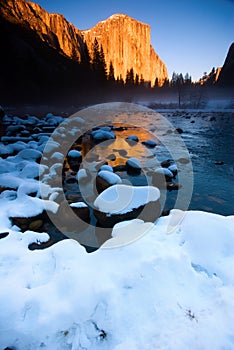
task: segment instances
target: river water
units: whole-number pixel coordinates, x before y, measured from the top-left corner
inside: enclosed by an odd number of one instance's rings
[[[164,112],[163,115],[177,128],[181,128],[183,132],[181,136],[189,151],[193,167],[194,183],[192,198],[188,209],[206,211],[224,215],[234,215],[233,197],[234,189],[233,183],[234,177],[234,144],[233,140],[234,130],[234,114],[226,112],[218,112],[214,113],[206,112],[195,112],[191,113],[187,112],[183,113],[179,112]],[[175,195],[173,192],[171,196]]]

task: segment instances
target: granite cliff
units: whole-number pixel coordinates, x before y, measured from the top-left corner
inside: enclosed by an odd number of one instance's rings
[[[108,64],[112,61],[115,73],[115,78],[119,77],[125,78],[127,71],[133,68],[135,74],[143,77],[145,81],[149,81],[153,85],[157,77],[160,85],[164,80],[168,78],[167,69],[165,65],[154,50],[150,42],[150,26],[123,14],[115,14],[105,20],[100,22],[92,28],[81,32],[89,48],[90,52],[92,52],[92,44],[96,36],[99,43],[103,48],[107,64]]]
[[[82,55],[85,54],[84,45],[86,43],[92,57],[92,45],[96,36],[99,43],[103,48],[107,65],[108,68],[111,60],[113,64],[116,78],[121,77],[125,79],[127,71],[133,68],[134,72],[153,85],[157,77],[160,85],[168,77],[166,67],[154,50],[150,43],[150,26],[134,19],[126,15],[118,14],[112,16],[106,20],[100,22],[92,28],[88,30],[79,30],[74,25],[67,21],[63,15],[49,13],[33,2],[22,0],[7,0],[1,3],[0,10],[1,14],[9,21],[19,24],[37,33],[41,40],[56,50],[70,58],[79,62],[82,62]]]

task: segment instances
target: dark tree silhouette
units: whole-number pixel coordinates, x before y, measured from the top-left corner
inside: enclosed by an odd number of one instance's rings
[[[85,41],[83,44],[83,48],[81,56],[81,63],[84,67],[89,68],[90,68],[91,64],[91,59],[90,54],[88,49],[87,44]]]
[[[135,79],[135,85],[138,86],[139,86],[139,76],[140,75],[136,74]]]
[[[135,81],[134,78],[134,71],[132,67],[130,70],[127,70],[125,84],[128,86],[134,86]]]
[[[156,77],[154,85],[154,88],[158,88],[159,86],[159,81],[158,77]]]
[[[108,80],[111,82],[115,82],[114,68],[113,65],[112,61],[110,61],[108,76]]]
[[[97,74],[98,78],[102,80],[103,81],[107,80],[106,64],[105,59],[103,48],[102,45],[100,48],[96,37],[92,46],[92,65],[93,71]]]

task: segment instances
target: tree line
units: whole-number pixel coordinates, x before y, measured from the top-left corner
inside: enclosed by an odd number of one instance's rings
[[[103,46],[99,44],[97,38],[95,38],[91,50],[91,55],[88,49],[86,42],[84,42],[83,46],[83,50],[81,58],[81,64],[85,67],[91,70],[95,75],[99,83],[105,84],[107,82],[117,85],[129,87],[133,87],[140,86],[146,88],[156,88],[154,89],[162,88],[166,89],[170,88],[174,89],[177,88],[184,88],[197,85],[203,85],[208,83],[210,84],[211,79],[204,79],[204,77],[197,83],[192,82],[192,77],[187,73],[184,75],[180,73],[173,72],[171,79],[165,79],[163,83],[159,81],[157,76],[154,83],[152,87],[149,81],[145,81],[143,75],[135,74],[134,70],[135,69],[131,68],[126,72],[126,76],[124,78],[122,75],[115,77],[115,73],[113,63],[111,60],[107,66]],[[213,75],[215,71],[214,67],[209,75],[204,73],[205,77],[209,77]]]

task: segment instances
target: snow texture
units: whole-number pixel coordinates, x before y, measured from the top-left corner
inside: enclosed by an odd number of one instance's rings
[[[33,242],[42,242],[48,240],[48,234],[29,231],[22,233],[10,230],[8,236],[0,240],[0,321],[0,346],[3,350],[8,346],[16,349],[51,350],[77,349],[98,350],[141,350],[170,349],[177,350],[198,349],[207,350],[234,349],[233,331],[232,327],[234,319],[233,284],[233,270],[229,267],[234,265],[233,249],[234,235],[232,228],[234,218],[199,212],[187,212],[177,228],[169,235],[167,231],[168,223],[177,211],[173,211],[170,216],[159,218],[156,224],[145,223],[138,219],[118,224],[113,229],[113,238],[105,243],[103,247],[90,255],[74,240],[62,241],[45,250],[29,251],[27,245]],[[125,235],[134,234],[139,231],[146,233],[132,243],[119,248],[103,249],[113,240]]]
[[[118,184],[122,183],[122,181],[120,177],[116,174],[108,170],[102,170],[98,172],[98,176],[105,180],[107,182],[112,185],[117,184]]]
[[[123,214],[131,211],[152,201],[157,201],[160,197],[160,192],[158,188],[151,186],[139,186],[117,185],[113,185],[102,192],[96,199],[94,203],[95,207],[102,212],[110,214]]]

